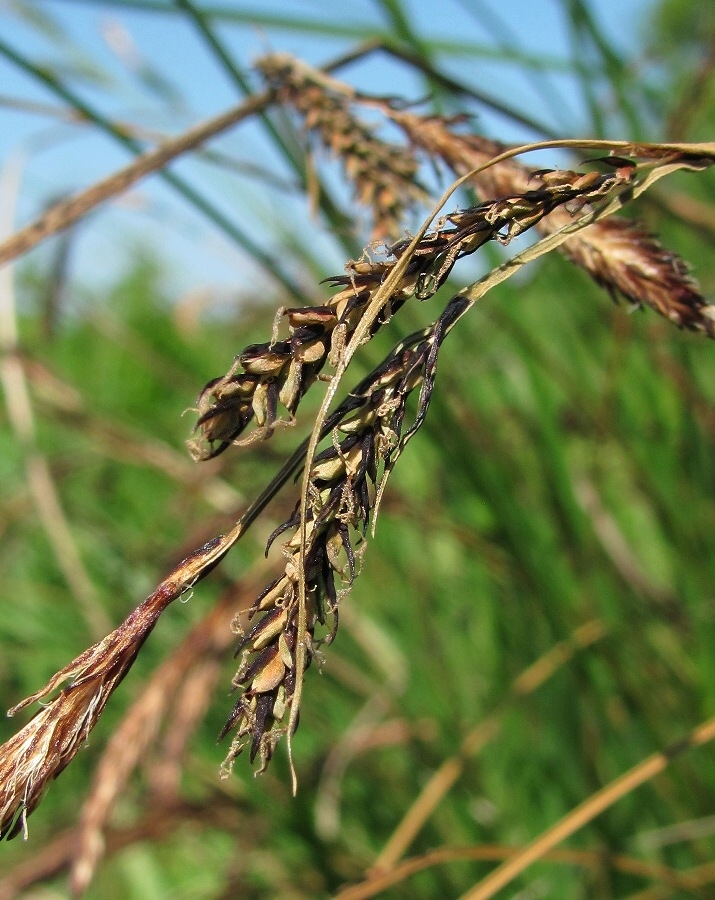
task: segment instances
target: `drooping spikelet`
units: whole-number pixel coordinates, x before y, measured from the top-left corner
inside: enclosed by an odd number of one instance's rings
[[[564,245],[564,255],[583,268],[615,299],[622,297],[635,306],[646,305],[678,326],[715,337],[715,307],[704,298],[698,283],[681,257],[666,248],[639,222],[613,217],[586,228],[580,240],[572,237]]]
[[[696,279],[692,276],[686,263],[675,253],[668,250],[640,223],[625,219],[612,217],[598,222],[571,236],[559,249],[568,258],[583,269],[615,299],[624,298],[631,304],[648,306],[678,326],[715,337],[715,308],[705,298]],[[457,174],[462,175],[484,164],[505,150],[505,146],[474,135],[466,135],[455,131],[446,120],[436,117],[423,117],[399,111],[390,111],[391,118],[404,129],[411,141],[431,155],[439,157]],[[481,197],[498,197],[526,191],[535,178],[543,178],[544,173],[528,168],[512,158],[489,167],[475,176],[471,182]],[[572,211],[563,205],[538,222],[537,229],[543,234],[549,234],[569,223]],[[630,161],[614,160],[615,165]]]
[[[377,291],[411,244],[407,239],[390,246],[388,261],[361,260],[347,264],[348,274],[328,279],[341,289],[322,306],[284,310],[289,332],[287,339],[251,345],[241,351],[227,375],[209,382],[198,397],[198,437],[188,444],[195,459],[207,459],[220,453],[230,445],[270,437],[278,424],[291,420],[305,392],[317,378],[327,361],[335,362]],[[416,244],[404,273],[372,328],[373,334],[412,296],[424,301],[433,295],[445,281],[457,261],[493,239],[503,244],[537,224],[555,210],[568,206],[567,221],[582,206],[601,200],[628,185],[634,171],[628,166],[605,174],[564,171],[541,172],[528,189],[446,215]],[[257,427],[247,438],[240,437],[252,423]],[[286,421],[279,416],[281,406],[290,415]]]
[[[121,681],[134,659],[141,643],[127,643],[113,648],[115,652],[109,654],[91,653],[83,663],[61,671],[61,677],[74,677],[73,682],[65,688],[24,727],[0,748],[0,838],[11,838],[25,830],[27,817],[37,806],[51,781],[59,775],[84,744],[117,684]],[[16,710],[43,695],[44,691],[21,704]],[[56,675],[48,689],[61,679]]]
[[[169,575],[127,618],[118,628],[89,648],[53,676],[45,686],[9,711],[10,716],[36,702],[56,694],[17,734],[0,747],[0,839],[13,837],[24,830],[27,817],[37,806],[51,781],[59,775],[85,743],[113,692],[124,678],[163,610],[174,600],[204,577],[226,552],[232,541],[231,535],[214,538],[179,563]]]
[[[311,472],[305,536],[304,565],[301,565],[301,516],[299,503],[290,518],[270,536],[267,549],[280,534],[292,530],[292,536],[282,547],[287,561],[283,572],[262,591],[248,613],[256,621],[245,634],[237,624],[241,639],[235,654],[242,657],[232,686],[242,691],[220,735],[235,731],[225,765],[227,773],[237,756],[248,746],[251,761],[259,756],[261,772],[269,764],[276,746],[289,727],[291,709],[297,701],[297,655],[299,651],[300,579],[304,578],[306,591],[305,649],[307,667],[322,645],[331,643],[337,631],[340,599],[350,588],[357,574],[359,555],[384,482],[406,444],[424,420],[434,384],[439,347],[451,323],[467,305],[466,299],[454,298],[435,325],[406,339],[354,390],[338,412],[340,421],[333,433],[333,445],[316,457]],[[416,388],[421,388],[417,414],[409,428],[405,427],[407,400]],[[324,630],[322,637],[315,637],[321,625]]]

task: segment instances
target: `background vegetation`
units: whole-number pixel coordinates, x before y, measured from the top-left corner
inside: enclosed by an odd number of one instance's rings
[[[249,537],[189,599],[166,612],[84,749],[55,784],[29,823],[31,840],[2,846],[1,896],[64,897],[79,808],[111,736],[158,670],[213,609],[223,611],[208,651],[188,661],[168,690],[175,699],[112,812],[105,857],[86,896],[100,898],[326,897],[363,878],[376,861],[396,876],[381,888],[390,897],[457,897],[501,861],[638,762],[684,737],[715,711],[715,356],[710,342],[646,313],[630,314],[554,254],[488,296],[446,341],[430,415],[392,476],[378,528],[321,672],[309,670],[295,749],[301,789],[294,800],[283,750],[259,780],[242,758],[228,781],[217,778],[223,751],[214,741],[231,706],[231,616],[250,604],[272,569],[261,559],[264,540],[292,508],[296,495],[286,489]],[[253,255],[255,275],[229,303],[194,293],[177,298],[154,250],[139,241],[109,288],[93,286],[73,264],[78,228],[15,268],[14,309],[28,402],[18,413],[7,395],[0,458],[0,697],[9,708],[127,615],[180,558],[232,523],[294,445],[295,430],[203,464],[192,464],[184,448],[193,420],[182,414],[208,379],[225,372],[236,350],[267,337],[286,290],[260,273],[262,252],[278,256],[287,277],[315,300],[320,282],[367,243],[348,196],[330,164],[320,193],[313,159],[306,167],[298,124],[278,113],[259,127],[277,165],[260,188],[282,199],[280,180],[290,177],[298,194],[284,201],[292,211],[305,190],[321,204],[307,229],[275,216],[242,251]],[[715,878],[715,770],[711,745],[677,757],[667,769],[625,796],[511,884],[509,897],[711,897]],[[591,122],[558,123],[559,135],[707,141],[715,120],[715,18],[709,4],[659,3],[649,11],[638,68],[611,45],[588,3],[563,1],[573,54],[559,72],[585,99]],[[381,36],[409,69],[442,112],[476,111],[477,100],[434,76],[449,71],[445,49],[418,32],[407,4],[375,2],[381,24],[350,34],[328,18],[302,19],[319,63],[341,48]],[[693,265],[706,295],[714,290],[715,182],[711,172],[674,178],[632,210]],[[66,69],[27,57],[12,60],[55,92],[53,103],[90,117],[84,128],[104,129],[103,90],[114,117],[110,79],[76,65],[49,3],[14,4],[11,9],[65,50]],[[244,4],[107,2],[117,16],[138,8],[190,20],[219,67],[228,65],[239,92],[251,86],[246,59],[225,59],[223,35],[243,24]],[[533,60],[493,9],[494,44],[538,91],[549,92],[550,56]],[[437,315],[432,309],[406,308],[357,363],[366,372],[398,338]],[[252,236],[251,192],[234,187],[229,220]],[[296,24],[250,13],[277,47]],[[429,784],[434,801],[411,832],[404,817]],[[221,185],[233,179],[224,154],[185,170],[196,185],[201,166],[222,166]],[[465,24],[485,13],[485,5],[464,3]],[[427,853],[421,872],[393,868]],[[155,89],[161,74],[146,64],[144,88]],[[306,432],[312,407],[305,407],[297,427]],[[2,721],[3,740],[17,726]],[[526,117],[517,95],[508,104]]]

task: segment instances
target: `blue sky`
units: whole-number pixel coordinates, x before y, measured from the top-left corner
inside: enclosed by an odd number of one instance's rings
[[[78,92],[106,115],[172,134],[237,102],[237,91],[185,18],[130,9],[97,0],[0,0],[1,39],[36,63],[71,65],[62,73]],[[523,111],[563,136],[586,136],[590,117],[570,63],[573,51],[561,0],[408,0],[407,6],[422,35],[443,40],[446,50],[439,63],[457,77]],[[102,209],[78,240],[76,268],[91,283],[112,279],[139,245],[153,247],[169,267],[168,289],[177,293],[208,285],[227,292],[255,287],[256,273],[240,250],[154,177],[140,184],[126,196]],[[109,138],[47,116],[17,109],[5,102],[0,107],[0,164],[19,156],[24,167],[17,212],[21,222],[33,217],[52,198],[79,190],[127,163],[132,157]],[[289,51],[318,65],[357,43],[353,33],[371,22],[375,29],[386,28],[384,13],[373,0],[254,0],[253,8],[267,15],[314,19],[322,17],[341,24],[346,36],[337,42],[280,28],[260,28],[250,22],[226,22],[218,32],[235,58],[246,67],[266,50]],[[244,226],[268,233],[277,216],[302,217],[309,228],[310,216],[301,201],[256,185],[255,179],[194,162],[184,162],[177,170]],[[611,0],[591,0],[589,7],[615,48],[633,63],[635,77],[642,63],[635,55],[644,16],[651,0],[622,0],[615,6]],[[396,64],[374,57],[344,73],[347,79],[368,91],[417,97],[424,91],[423,83]],[[63,106],[45,87],[0,57],[1,97]],[[240,126],[216,145],[243,163],[277,165],[255,127]],[[480,129],[505,141],[534,139],[536,135],[484,108],[477,119]],[[508,58],[516,41],[520,51],[543,63],[525,69]],[[244,11],[252,5],[235,0],[225,0],[221,5]],[[325,236],[317,236],[327,255],[338,253]],[[57,31],[43,31],[43,20],[28,21],[28,13],[38,14]],[[475,44],[480,52],[464,54],[464,44]]]

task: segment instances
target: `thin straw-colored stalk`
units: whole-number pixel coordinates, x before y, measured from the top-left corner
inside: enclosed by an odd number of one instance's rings
[[[12,266],[0,268],[0,377],[10,424],[16,439],[24,454],[26,479],[40,519],[60,570],[85,618],[91,636],[96,639],[109,630],[111,624],[98,599],[97,591],[85,567],[65,515],[60,497],[46,458],[37,447],[35,418],[28,388],[28,381],[19,353],[19,336]],[[0,207],[3,212],[3,219],[0,223],[0,236],[11,231],[22,163],[18,157],[6,164],[0,175]]]
[[[711,887],[715,882],[715,863],[707,862],[701,865],[690,868],[683,873],[692,883],[691,891],[706,896],[704,888]],[[625,900],[665,900],[672,897],[672,892],[668,886],[660,884],[629,895]]]
[[[701,746],[715,739],[715,717],[697,727],[685,738],[663,751],[653,754],[612,782],[592,795],[539,837],[463,895],[462,900],[487,900],[510,883],[527,868],[555,847],[625,796],[666,769],[674,760],[687,750]]]
[[[162,169],[170,162],[252,115],[265,106],[269,99],[267,94],[261,94],[191,128],[175,138],[167,140],[154,149],[141,154],[129,165],[52,207],[35,220],[0,243],[0,265],[29,251],[48,237],[75,223],[100,204],[123,192],[147,175]]]
[[[559,135],[545,124],[504,101],[489,94],[482,89],[461,81],[438,68],[433,60],[427,60],[403,46],[377,36],[369,38],[347,52],[341,57],[323,68],[327,72],[336,71],[377,52],[381,52],[420,71],[433,82],[452,95],[472,100],[527,128],[543,138],[555,138]]]
[[[367,881],[346,888],[338,892],[335,900],[367,900],[403,882],[411,876],[436,866],[457,862],[471,861],[492,862],[512,859],[521,851],[517,848],[489,845],[462,848],[442,847],[405,861],[387,873],[377,873]],[[669,889],[678,888],[685,890],[697,889],[700,885],[695,875],[688,872],[681,873],[666,866],[618,854],[608,855],[599,850],[553,849],[543,855],[542,862],[581,867],[596,872],[607,866],[626,874],[658,881]]]
[[[312,471],[319,441],[332,403],[352,358],[360,345],[368,339],[371,327],[395,291],[407,269],[416,248],[426,233],[434,218],[450,197],[472,173],[468,173],[454,182],[439,199],[402,255],[378,289],[363,313],[347,345],[339,357],[316,417],[306,450],[300,498],[300,560],[299,597],[296,666],[296,687],[289,718],[287,743],[293,790],[294,795],[297,791],[297,777],[293,761],[292,736],[297,726],[307,656],[306,635],[306,595],[305,564],[306,560],[308,509]]]
[[[302,293],[290,277],[284,272],[279,260],[269,254],[258,245],[250,234],[242,229],[199,191],[174,172],[164,168],[158,168],[159,177],[169,184],[186,200],[209,219],[240,247],[248,252],[269,273],[293,295],[298,297]],[[141,155],[141,146],[130,136],[115,128],[111,121],[68,88],[48,69],[36,66],[21,52],[12,47],[0,37],[0,54],[22,70],[31,75],[93,122],[96,127],[136,155]]]
[[[501,708],[485,718],[469,731],[462,741],[459,753],[445,760],[430,778],[405,814],[371,868],[373,873],[392,869],[407,849],[438,805],[462,774],[469,759],[477,753],[499,733],[505,711]],[[509,700],[524,697],[532,693],[544,684],[559,668],[569,662],[577,650],[585,649],[606,635],[603,625],[596,620],[578,627],[569,639],[561,642],[549,650],[519,675],[511,685]]]

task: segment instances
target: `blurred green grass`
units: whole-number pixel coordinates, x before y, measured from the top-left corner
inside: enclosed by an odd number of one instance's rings
[[[256,782],[241,762],[232,781],[243,814],[232,834],[193,823],[162,841],[135,846],[105,863],[89,896],[220,896],[233,870],[251,896],[310,896],[333,891],[370,865],[433,770],[456,753],[466,732],[495,709],[505,711],[499,734],[472,760],[409,850],[416,854],[437,846],[525,843],[585,797],[650,753],[675,741],[712,712],[715,619],[712,389],[715,367],[711,346],[696,336],[676,332],[647,314],[627,315],[559,259],[545,261],[527,284],[499,287],[445,344],[430,418],[394,474],[375,540],[370,542],[337,642],[326,650],[323,671],[310,670],[296,751],[302,789],[290,802],[285,759]],[[116,288],[110,309],[127,338],[124,346],[106,338],[90,313],[67,320],[50,341],[42,337],[32,314],[23,322],[25,353],[78,393],[90,419],[180,448],[191,421],[179,415],[190,401],[186,386],[225,366],[228,349],[253,337],[240,322],[205,321],[190,336],[178,329],[176,312],[161,296],[156,267],[132,270]],[[103,609],[117,622],[208,525],[228,519],[154,468],[110,456],[87,433],[86,421],[63,417],[41,404],[40,447],[47,456]],[[30,692],[89,641],[86,623],[67,593],[27,497],[22,458],[5,423],[2,571],[16,614],[1,617],[3,696],[12,702]],[[607,851],[628,853],[683,870],[710,860],[712,837],[659,847],[647,837],[674,823],[709,816],[715,795],[708,748],[693,753],[600,817],[571,843],[605,854],[595,874],[545,863],[523,883],[545,885],[543,896],[624,896],[643,880],[609,870]],[[37,853],[58,827],[70,824],[102,744],[153,666],[210,606],[222,575],[166,614],[91,740],[30,821],[31,843],[2,848],[8,862]],[[205,802],[219,790],[215,736],[231,702],[220,689],[194,739],[184,781],[186,794]],[[605,637],[576,653],[535,692],[516,701],[509,689],[520,672],[587,622],[600,621]],[[392,890],[391,896],[453,896],[470,886],[485,865],[463,863],[435,868]],[[348,752],[343,777],[331,783],[323,770],[363,706],[374,706],[388,743]],[[258,448],[243,455],[227,453],[219,473],[249,499],[274,465]],[[316,833],[314,807],[338,788],[340,825],[334,838]],[[142,812],[142,784],[136,783],[123,798],[118,820],[129,822]],[[259,551],[256,542],[237,553],[228,569],[239,574]],[[148,344],[165,365],[137,364]],[[256,338],[271,325],[268,309],[263,324],[254,320]],[[226,659],[223,683],[228,688],[232,664]],[[187,842],[201,861],[186,862]],[[381,641],[362,636],[369,626]]]
[[[259,780],[241,759],[230,781],[219,781],[216,736],[233,702],[228,690],[235,666],[226,653],[218,688],[191,742],[182,777],[182,797],[198,810],[158,836],[148,834],[107,855],[88,898],[317,897],[363,877],[435,770],[455,756],[469,731],[496,713],[500,727],[478,754],[465,760],[463,773],[408,848],[409,856],[441,847],[525,844],[610,780],[712,716],[715,705],[715,413],[715,357],[712,344],[646,314],[616,306],[562,259],[549,257],[518,281],[502,284],[445,341],[430,415],[391,478],[378,526],[323,667],[309,670],[295,751],[301,791],[293,801],[284,752]],[[227,526],[275,470],[297,432],[280,432],[272,441],[193,468],[183,446],[193,419],[182,415],[206,380],[225,371],[238,349],[271,333],[272,304],[193,319],[166,294],[162,263],[143,250],[107,295],[85,294],[47,335],[43,272],[28,268],[18,286],[22,351],[31,380],[39,448],[49,463],[70,527],[104,613],[117,624],[184,554]],[[580,898],[709,896],[712,881],[686,892],[617,868],[614,853],[683,871],[710,864],[715,852],[713,749],[692,751],[581,830],[567,845],[594,853],[590,868],[541,861],[514,884],[511,896]],[[6,708],[31,692],[93,640],[88,620],[73,601],[32,504],[24,453],[3,412],[0,418],[0,565],[4,614],[0,618],[0,691]],[[242,577],[262,554],[262,542],[295,500],[288,488],[255,531],[189,599],[167,611],[84,749],[55,785],[29,823],[31,842],[2,846],[3,870],[42,864],[44,848],[73,823],[107,739],[152,672],[236,577]],[[638,101],[647,88],[630,82],[579,3],[572,6],[574,53],[603,51],[579,70],[593,116],[594,134],[621,120],[640,133],[650,124]],[[388,889],[389,897],[457,897],[495,864],[466,861],[434,866]],[[637,211],[695,266],[707,294],[715,289],[711,237],[644,203]],[[522,672],[592,622],[603,635],[571,653],[536,690],[517,696],[513,687]],[[406,308],[366,350],[374,363],[396,338],[434,316],[449,289],[419,309]],[[113,820],[119,831],[151,817],[146,770],[126,788]],[[703,175],[674,181],[676,189],[712,203],[713,178]],[[589,79],[600,64],[618,108],[611,121]],[[52,873],[30,896],[67,897],[65,872]],[[712,129],[713,101],[706,93],[694,121],[694,139]],[[693,75],[680,56],[671,63],[686,91]],[[678,19],[696,51],[698,21]],[[297,430],[309,427],[311,407],[306,400]],[[13,733],[16,722],[0,720],[0,740]],[[677,840],[665,829],[686,822]],[[664,22],[677,4],[662,4]]]

